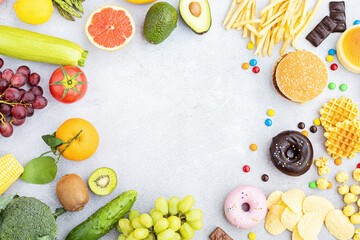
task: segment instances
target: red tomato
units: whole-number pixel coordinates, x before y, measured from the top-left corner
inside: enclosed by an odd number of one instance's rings
[[[84,73],[78,67],[72,66],[65,66],[59,68],[55,70],[50,79],[49,84],[49,88],[52,95],[56,100],[66,104],[73,103],[79,100],[86,94],[87,90],[87,79]]]

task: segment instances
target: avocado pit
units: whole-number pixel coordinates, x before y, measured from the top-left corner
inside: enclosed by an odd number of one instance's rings
[[[189,5],[189,9],[191,14],[195,17],[199,17],[201,14],[201,5],[197,2],[191,2]]]

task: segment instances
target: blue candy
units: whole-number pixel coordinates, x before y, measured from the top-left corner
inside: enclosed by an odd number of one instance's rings
[[[251,61],[250,59],[250,65],[252,66],[256,66],[257,64],[257,60],[256,59],[252,59]]]
[[[272,126],[272,120],[270,119],[266,119],[265,121],[265,125],[268,126]]]
[[[336,50],[334,49],[330,49],[328,52],[328,54],[332,56],[336,55]]]
[[[360,24],[360,20],[356,20],[355,22],[354,20],[354,25],[359,25]]]

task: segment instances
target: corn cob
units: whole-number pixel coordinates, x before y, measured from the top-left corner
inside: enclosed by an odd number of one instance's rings
[[[0,195],[6,191],[20,176],[23,173],[24,169],[11,153],[6,155],[0,158]]]

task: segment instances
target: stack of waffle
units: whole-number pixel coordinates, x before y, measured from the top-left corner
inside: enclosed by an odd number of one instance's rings
[[[328,139],[325,144],[327,147],[327,152],[332,155],[333,158],[350,158],[354,157],[356,153],[360,151],[360,122],[358,118],[360,114],[357,105],[353,103],[351,99],[348,99],[342,96],[339,100],[335,98],[324,104],[322,109],[320,109],[321,118],[320,118],[322,126],[325,128],[326,132],[324,136]]]

